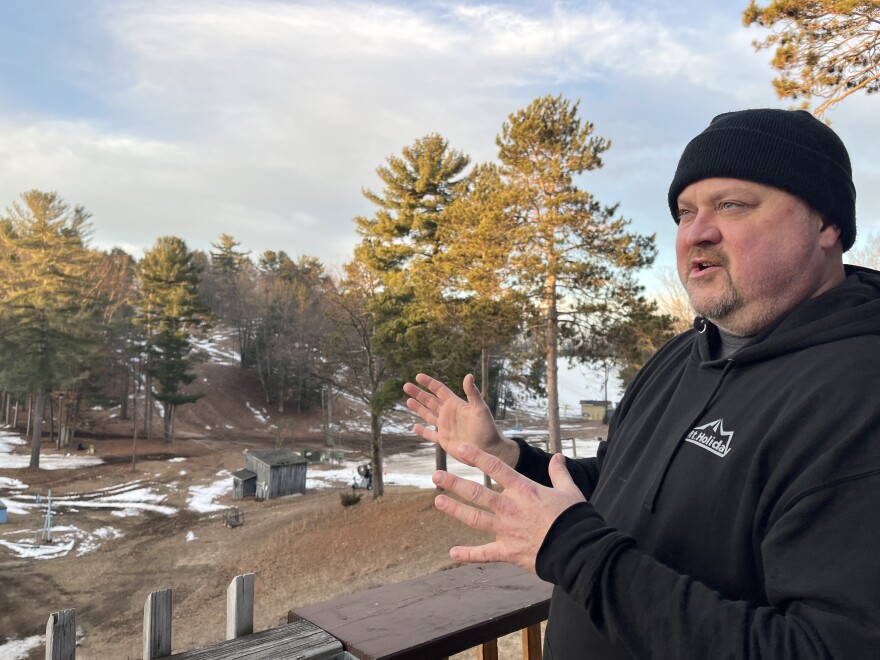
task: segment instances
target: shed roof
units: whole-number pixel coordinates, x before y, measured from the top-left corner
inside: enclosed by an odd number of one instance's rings
[[[246,469],[241,469],[232,473],[232,477],[240,480],[245,481],[249,479],[258,477],[256,473],[250,470]]]
[[[308,460],[299,454],[289,449],[275,449],[264,451],[249,451],[248,455],[265,464],[271,466],[279,466],[295,464],[307,464]]]

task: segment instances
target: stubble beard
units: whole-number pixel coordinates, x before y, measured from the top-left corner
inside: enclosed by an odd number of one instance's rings
[[[750,305],[748,313],[741,293],[727,275],[727,280],[719,293],[712,296],[699,297],[700,290],[705,284],[701,282],[689,282],[686,288],[694,311],[725,331],[735,336],[748,337],[753,336],[772,323],[779,316],[778,311],[774,306],[764,305]],[[705,283],[707,289],[710,283]]]
[[[728,280],[722,290],[718,294],[702,296],[703,283],[688,282],[687,291],[693,308],[697,314],[706,318],[717,325],[726,329],[725,320],[740,308],[740,298],[739,293],[732,283]]]

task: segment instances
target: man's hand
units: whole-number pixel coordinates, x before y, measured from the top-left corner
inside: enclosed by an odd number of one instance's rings
[[[445,495],[439,495],[434,499],[437,508],[473,528],[493,534],[496,541],[479,547],[453,547],[450,551],[451,558],[463,562],[509,562],[534,573],[537,554],[549,529],[558,516],[572,505],[586,501],[582,493],[571,479],[561,454],[554,455],[550,461],[549,474],[553,488],[542,486],[517,473],[502,461],[472,446],[459,444],[449,453],[459,460],[480,469],[505,489],[500,493],[469,480],[441,471],[434,473],[433,482],[440,487],[481,508],[476,508]]]
[[[514,466],[519,458],[519,446],[513,441],[503,437],[496,426],[491,412],[482,397],[471,374],[464,377],[463,388],[468,401],[462,400],[442,382],[423,374],[418,374],[415,379],[420,386],[407,382],[402,389],[410,397],[406,403],[407,407],[414,412],[428,425],[435,426],[436,430],[421,424],[414,425],[413,429],[416,434],[439,445],[454,457],[457,448],[466,443],[473,445],[499,458],[510,466]]]

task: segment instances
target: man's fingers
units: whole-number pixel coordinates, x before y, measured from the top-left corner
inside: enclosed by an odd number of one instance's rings
[[[461,562],[465,562],[478,563],[504,561],[497,547],[497,543],[493,542],[480,546],[469,547],[465,546],[456,546],[450,549],[450,557],[455,560]]]
[[[436,471],[432,477],[433,481],[437,486],[462,498],[482,508],[494,510],[500,495],[496,492],[472,480],[459,477],[444,471]]]
[[[437,413],[422,403],[413,398],[411,398],[406,400],[406,406],[420,417],[426,422],[430,424],[436,424],[438,417]]]
[[[471,374],[467,374],[463,381],[463,389],[467,397],[468,403],[473,404],[478,403],[483,401],[482,396],[475,382],[474,376]]]
[[[461,462],[481,470],[503,487],[507,488],[512,486],[519,480],[528,480],[520,475],[503,461],[496,457],[471,445],[462,445],[458,447],[448,447],[447,452]]]
[[[437,397],[431,393],[411,383],[405,383],[403,387],[404,392],[410,397],[407,402],[408,407],[418,413],[420,411],[408,403],[412,401],[432,412],[436,413],[441,404]]]
[[[445,495],[438,495],[435,499],[435,506],[440,510],[468,526],[477,530],[490,532],[493,530],[494,514],[467,505]]]
[[[451,396],[456,396],[444,383],[425,374],[416,374],[415,381],[431,392],[442,402]]]
[[[552,456],[550,462],[548,472],[551,482],[554,488],[565,492],[582,495],[582,493],[571,477],[566,464],[565,458],[560,452]]]
[[[435,429],[420,424],[414,424],[413,429],[414,433],[427,440],[434,443],[439,444],[439,435]]]

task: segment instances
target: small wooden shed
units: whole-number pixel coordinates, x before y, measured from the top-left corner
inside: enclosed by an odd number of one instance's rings
[[[233,499],[242,499],[245,497],[256,495],[256,490],[257,474],[250,470],[246,469],[242,469],[232,473],[233,481]]]
[[[256,497],[260,499],[268,499],[304,493],[305,489],[308,460],[299,454],[288,449],[276,449],[264,451],[250,451],[245,454],[246,459],[245,469],[256,474]]]
[[[606,412],[609,407],[609,401],[581,400],[580,403],[582,417],[587,420],[604,421],[606,417]]]

